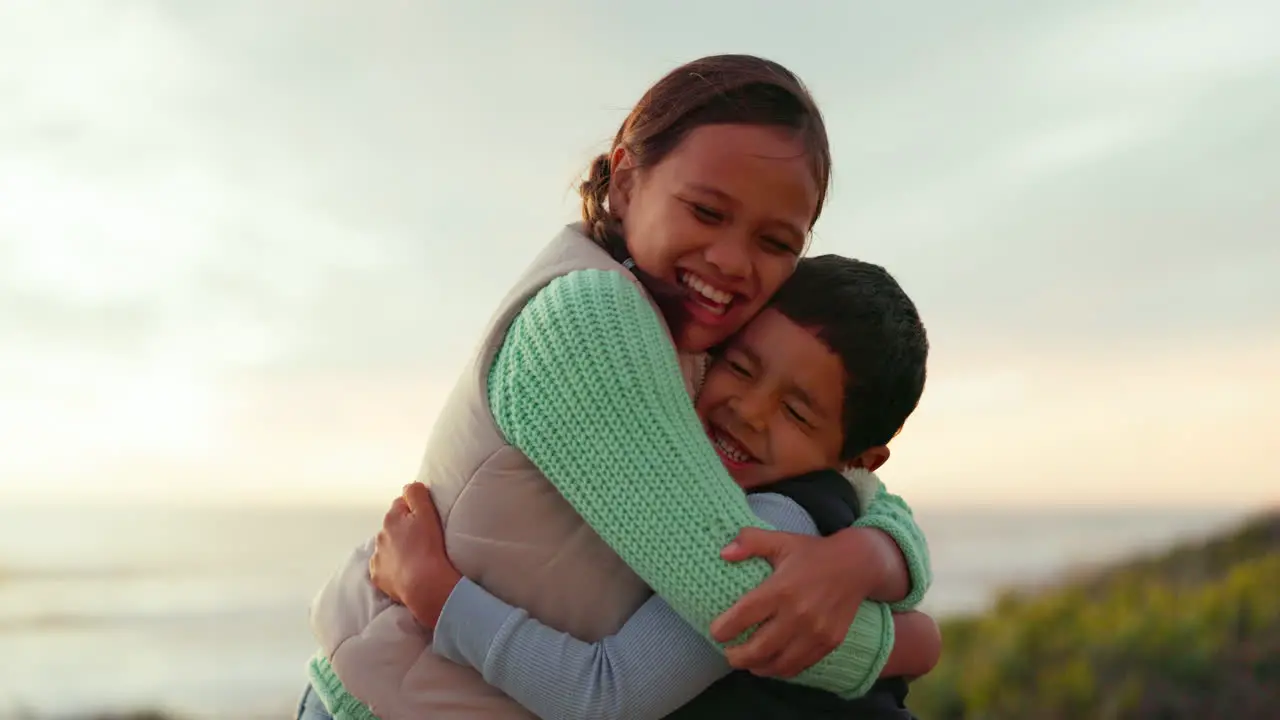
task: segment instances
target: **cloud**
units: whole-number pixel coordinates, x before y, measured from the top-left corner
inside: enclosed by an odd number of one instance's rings
[[[1017,17],[1018,26],[983,35],[965,33],[947,48],[923,50],[934,62],[917,64],[910,83],[884,97],[863,96],[842,131],[856,149],[838,156],[837,194],[821,226],[821,249],[876,259],[895,271],[938,330],[954,338],[1001,335],[1046,345],[1140,337],[1156,345],[1171,337],[1208,338],[1224,333],[1266,334],[1280,315],[1280,297],[1263,278],[1280,270],[1280,257],[1270,239],[1280,232],[1280,214],[1271,200],[1280,190],[1273,168],[1280,162],[1280,150],[1265,138],[1280,121],[1280,58],[1263,32],[1275,10],[1263,2],[1193,13],[1161,4],[1115,8],[1104,4],[1074,3]],[[1187,41],[1198,20],[1206,26],[1206,36]],[[1241,46],[1218,52],[1237,29]]]
[[[309,472],[335,488],[365,463],[373,476],[401,476],[415,461],[431,401],[465,361],[497,301],[543,242],[575,214],[571,183],[648,84],[678,62],[707,52],[747,50],[778,58],[806,78],[825,111],[836,154],[836,183],[814,250],[859,256],[887,265],[918,301],[935,341],[938,384],[933,407],[971,408],[987,434],[912,433],[942,448],[961,436],[978,449],[992,437],[1019,438],[987,476],[962,476],[1000,491],[1042,456],[1063,451],[1043,429],[1105,415],[1090,443],[1121,447],[1111,397],[1137,407],[1167,407],[1157,386],[1123,396],[1129,375],[1207,347],[1260,347],[1280,321],[1278,147],[1271,138],[1280,121],[1280,55],[1265,29],[1276,26],[1274,3],[1238,2],[1203,10],[1157,3],[920,3],[871,6],[622,4],[605,13],[581,3],[489,8],[422,3],[6,3],[0,16],[0,341],[21,351],[0,356],[0,424],[26,448],[5,466],[85,482],[85,468],[101,462],[123,486],[161,491],[180,476],[216,485],[219,471],[250,492],[263,477],[289,475],[282,487],[302,488]],[[1243,420],[1225,419],[1233,435],[1167,414],[1150,418],[1152,437],[1175,443],[1179,426],[1224,440],[1251,437]],[[1208,387],[1219,370],[1208,364],[1169,375],[1175,386]],[[1152,439],[1142,452],[1117,450],[1120,466],[1137,468],[1160,444]],[[959,357],[1001,368],[954,369]],[[1263,461],[1239,448],[1229,462]]]
[[[893,445],[893,459],[881,474],[892,490],[920,506],[1116,505],[1227,506],[1278,500],[1269,439],[1280,420],[1280,382],[1273,371],[1280,344],[1239,340],[1214,346],[1166,348],[1164,353],[1141,356],[1124,349],[1077,348],[1048,353],[1009,342],[979,349],[946,347],[935,353],[924,401]],[[311,503],[383,503],[415,475],[432,423],[450,389],[449,378],[418,372],[379,373],[344,371],[245,375],[206,392],[171,374],[155,384],[121,383],[96,407],[86,404],[41,446],[41,484],[19,489],[27,498],[138,499]],[[40,443],[41,418],[14,417],[5,434],[34,425],[35,432],[16,439]],[[17,455],[0,457],[0,477],[15,477]],[[67,457],[64,438],[77,435],[91,441],[77,443],[77,457]],[[52,402],[64,402],[84,389],[72,383]]]
[[[672,64],[707,48],[707,25],[721,10],[699,9],[655,47],[652,8],[604,16],[515,10],[505,23],[472,24],[466,12],[403,4],[369,6],[231,3],[207,6],[141,3],[83,6],[68,15],[34,8],[7,25],[32,29],[9,45],[9,67],[47,67],[39,75],[10,73],[9,147],[22,149],[8,165],[6,190],[23,203],[0,222],[0,233],[27,238],[10,274],[56,286],[59,299],[158,305],[169,319],[157,333],[182,333],[180,327],[245,327],[256,348],[226,361],[305,366],[433,362],[443,344],[448,368],[462,356],[496,300],[544,238],[572,214],[568,183],[643,87]],[[1272,260],[1260,237],[1275,229],[1275,212],[1247,197],[1250,182],[1263,197],[1276,188],[1265,171],[1280,159],[1260,139],[1275,122],[1275,62],[1257,32],[1246,30],[1241,47],[1227,51],[1216,39],[1265,20],[1263,5],[1235,5],[1206,20],[1209,39],[1186,37],[1198,16],[1157,5],[1117,11],[1101,3],[1075,3],[1050,10],[934,7],[922,24],[917,9],[825,10],[810,17],[775,9],[714,41],[760,42],[809,78],[827,110],[837,145],[837,185],[818,248],[877,259],[907,279],[937,325],[997,327],[1008,333],[1161,333],[1204,321],[1181,313],[1175,288],[1151,297],[1152,258],[1190,284],[1204,259],[1203,237],[1213,235],[1218,263],[1247,269]],[[1115,296],[1114,328],[1100,315],[1084,323],[1060,296],[1084,291]],[[782,44],[771,30],[786,17],[811,25],[811,42]],[[1121,55],[1113,82],[1099,82],[1092,67]],[[68,62],[51,48],[76,46],[94,62]],[[29,309],[41,294],[26,286],[19,296]],[[1200,69],[1174,84],[1170,77],[1191,67]],[[1147,322],[1156,309],[1167,321]]]
[[[26,334],[36,318],[61,318],[68,325],[41,324],[39,336],[72,335],[103,312],[132,325],[102,347],[161,342],[205,365],[272,364],[311,366],[416,362],[433,352],[463,353],[455,337],[473,338],[505,285],[563,219],[565,193],[578,164],[562,148],[578,142],[534,141],[509,132],[513,100],[533,136],[553,135],[574,109],[540,102],[537,88],[489,73],[494,92],[468,92],[475,79],[443,62],[451,50],[466,51],[467,38],[437,30],[444,22],[425,6],[382,6],[357,12],[340,6],[225,4],[205,9],[186,4],[84,5],[68,14],[29,8],[6,27],[24,27],[43,42],[8,43],[8,67],[41,67],[43,71],[7,77],[0,145],[9,148],[0,181],[7,202],[0,212],[0,238],[7,238],[0,288],[12,326]],[[521,188],[544,188],[508,211],[493,212]],[[519,33],[472,32],[487,39],[473,53]],[[52,48],[68,47],[95,61],[69,62]],[[534,236],[512,235],[513,222],[545,228]],[[477,237],[497,248],[520,242],[512,251],[478,253]],[[471,58],[473,67],[505,65],[481,55]]]
[[[303,504],[346,502],[383,503],[414,477],[433,421],[450,389],[450,384],[423,372],[372,373],[351,370],[319,372],[240,375],[211,385],[171,367],[138,374],[126,365],[105,376],[106,383],[78,381],[71,372],[58,374],[57,381],[23,389],[2,388],[11,402],[0,407],[0,434],[23,451],[0,454],[0,494],[38,501],[63,497],[92,501],[160,500],[184,502],[251,501]]]
[[[1233,0],[1208,7],[1191,4],[1170,4],[1148,0],[1123,4],[1098,3],[1060,26],[1041,46],[1040,58],[1028,61],[1052,85],[1066,84],[1129,93],[1185,92],[1188,86],[1196,88],[1242,76],[1274,73],[1280,54],[1270,30],[1280,21],[1280,13],[1275,4],[1261,0]]]
[[[1275,491],[1278,476],[1269,457],[1269,434],[1280,422],[1280,381],[1272,370],[1280,354],[1280,343],[1269,341],[1234,341],[1211,347],[1173,347],[1158,355],[1137,356],[1124,350],[1077,349],[1048,354],[1007,346],[937,356],[922,405],[893,444],[893,461],[882,474],[893,488],[927,505],[989,505],[1046,504],[1096,506],[1120,504],[1173,505],[1243,505],[1280,500]]]
[[[1023,143],[1014,142],[1005,161],[1007,172],[1023,177],[1041,177],[1069,171],[1078,167],[1106,160],[1137,146],[1161,141],[1168,129],[1164,124],[1152,119],[1122,114],[1111,114],[1077,120],[1031,136]]]

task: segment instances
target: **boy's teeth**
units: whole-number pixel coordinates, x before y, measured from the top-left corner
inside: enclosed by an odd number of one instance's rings
[[[733,294],[716,288],[707,283],[697,276],[690,272],[685,272],[681,277],[682,283],[688,287],[696,291],[704,297],[715,303],[726,306],[733,300]]]
[[[717,447],[728,457],[736,462],[747,462],[751,460],[751,456],[747,454],[738,447],[737,443],[726,437],[717,431],[713,436],[713,441]]]

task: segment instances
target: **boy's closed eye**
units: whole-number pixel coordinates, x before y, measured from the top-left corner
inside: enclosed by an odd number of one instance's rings
[[[813,428],[813,424],[804,413],[796,409],[794,405],[790,403],[784,404],[786,413],[794,420],[807,428]]]

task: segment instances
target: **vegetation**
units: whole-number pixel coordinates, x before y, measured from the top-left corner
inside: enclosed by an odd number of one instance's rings
[[[1280,510],[1256,518],[1228,534],[1078,577],[1047,591],[1006,593],[986,615],[943,621],[944,655],[935,672],[913,684],[908,703],[920,720],[1194,720],[1272,718],[1280,706]],[[96,716],[96,720],[171,720],[165,713],[141,712],[132,714]]]
[[[1279,510],[1253,520],[1229,534],[1084,576],[1046,592],[1005,594],[988,614],[943,622],[944,655],[936,671],[913,685],[908,704],[921,720],[991,720],[1036,718],[1040,720],[1164,720],[1273,717],[1280,704],[1280,514]]]

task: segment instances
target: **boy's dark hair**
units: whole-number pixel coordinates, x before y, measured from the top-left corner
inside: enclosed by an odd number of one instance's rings
[[[871,447],[888,443],[898,432],[918,404],[925,385],[928,339],[915,305],[894,278],[881,266],[835,255],[801,259],[795,272],[768,305],[799,325],[811,331],[841,359],[846,373],[842,459],[849,459]]]

